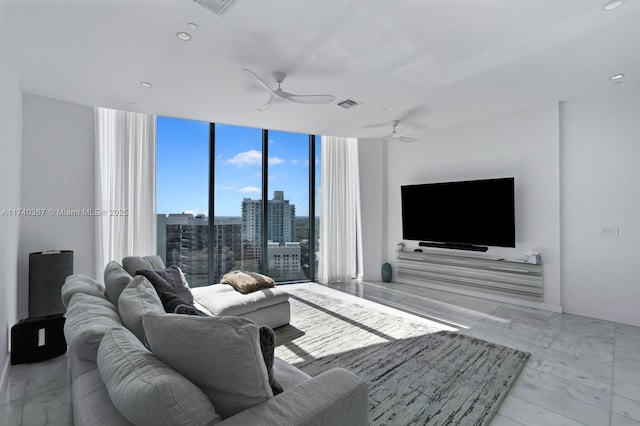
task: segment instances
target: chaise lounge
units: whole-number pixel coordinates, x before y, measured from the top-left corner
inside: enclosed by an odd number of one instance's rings
[[[290,318],[290,312],[289,295],[286,290],[278,287],[262,289],[245,294],[238,292],[230,285],[215,284],[207,286],[190,288],[197,309],[212,315],[221,316],[238,316],[246,318],[260,325],[264,325],[274,328],[289,324]],[[158,255],[140,257],[136,256],[123,257],[122,265],[115,261],[111,261],[106,267],[104,276],[107,292],[112,287],[112,293],[117,294],[139,270],[158,270],[165,269],[165,265]],[[117,302],[113,297],[109,299],[112,303]]]

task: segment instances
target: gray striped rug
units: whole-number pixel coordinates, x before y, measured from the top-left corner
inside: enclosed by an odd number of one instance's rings
[[[453,332],[444,325],[418,321],[302,289],[291,291],[291,324],[275,330],[277,338],[276,355],[314,376],[335,366],[347,368],[363,379],[369,387],[369,421],[373,425],[488,425],[531,354]]]

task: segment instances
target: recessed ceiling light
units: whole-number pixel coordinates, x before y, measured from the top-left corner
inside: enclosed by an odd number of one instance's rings
[[[195,23],[187,23],[188,27],[194,30],[198,28],[198,25]]]
[[[616,74],[611,76],[608,78],[613,81],[622,79],[625,75],[626,74]]]
[[[606,3],[603,7],[603,10],[608,11],[615,9],[621,6],[624,2],[624,0],[610,0],[610,1]]]
[[[177,32],[176,35],[179,40],[184,41],[188,41],[191,39],[191,35],[189,33],[185,32]]]
[[[143,81],[140,83],[142,87],[149,88],[153,87],[153,84],[149,82]]]

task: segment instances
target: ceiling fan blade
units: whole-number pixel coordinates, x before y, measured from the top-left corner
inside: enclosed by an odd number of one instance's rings
[[[245,68],[242,70],[248,73],[255,78],[260,85],[267,90],[273,95],[276,95],[276,92],[270,87],[259,77],[252,71],[248,69]]]
[[[273,95],[271,95],[267,103],[258,108],[253,111],[256,112],[260,112],[265,110],[275,103],[277,103],[278,98]]]
[[[313,104],[321,104],[330,103],[335,100],[335,96],[331,95],[295,95],[290,93],[284,92],[282,97],[290,101],[298,103]]]
[[[414,138],[402,136],[401,136],[397,139],[401,142],[406,143],[412,143],[418,141],[418,138]]]
[[[373,123],[369,124],[365,124],[361,126],[360,127],[364,129],[372,129],[377,128],[388,127],[388,124],[386,123]]]

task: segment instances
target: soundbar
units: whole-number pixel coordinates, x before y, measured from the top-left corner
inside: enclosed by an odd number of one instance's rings
[[[489,248],[485,246],[478,246],[469,244],[447,243],[431,242],[427,242],[421,241],[418,246],[428,247],[450,249],[463,250],[481,252],[486,252]]]

